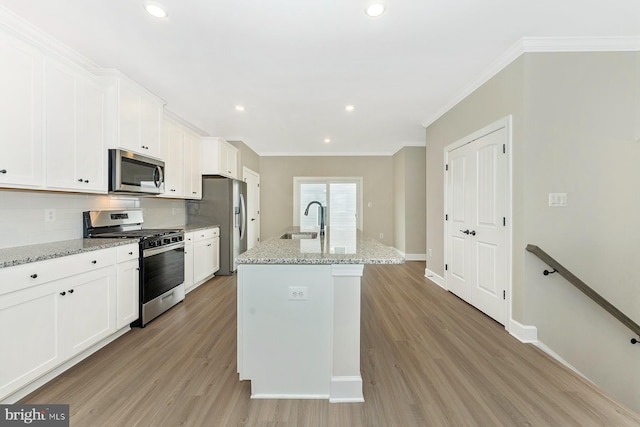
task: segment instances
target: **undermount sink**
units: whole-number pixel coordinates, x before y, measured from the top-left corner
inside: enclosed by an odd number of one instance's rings
[[[286,233],[281,236],[280,239],[315,239],[319,233],[315,232],[292,232],[290,233]]]

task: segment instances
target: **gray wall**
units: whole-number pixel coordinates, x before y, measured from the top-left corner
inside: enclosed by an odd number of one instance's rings
[[[261,172],[260,171],[260,158],[258,154],[242,141],[229,141],[229,143],[238,148],[238,177],[242,180],[243,172],[243,167],[250,169],[257,173]]]
[[[640,260],[636,250],[640,235],[635,223],[640,214],[640,142],[640,52],[611,52],[607,53],[526,53],[427,128],[427,248],[433,248],[434,256],[428,260],[428,268],[443,275],[443,178],[442,167],[444,146],[508,114],[513,114],[513,253],[514,319],[538,327],[538,339],[627,406],[640,412],[640,360],[637,347],[629,344],[632,333],[557,275],[542,276],[545,265],[523,249],[527,243],[537,244],[640,324],[640,271],[635,267]],[[549,192],[567,192],[569,205],[565,208],[548,208]]]
[[[393,245],[394,240],[393,207],[393,160],[391,156],[308,157],[264,157],[260,157],[261,193],[261,240],[269,238],[293,224],[293,176],[332,177],[363,177],[363,233],[379,240],[387,245]],[[383,233],[384,238],[379,238],[379,233]],[[370,201],[373,207],[367,206]]]
[[[426,253],[425,244],[426,222],[426,183],[425,178],[426,174],[425,147],[404,147],[393,156],[394,178],[394,223],[395,247],[406,254],[415,258],[422,258]]]

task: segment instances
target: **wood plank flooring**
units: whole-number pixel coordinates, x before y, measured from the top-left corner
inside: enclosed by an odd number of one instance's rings
[[[142,329],[135,329],[25,398],[22,403],[70,403],[71,426],[411,426],[640,426],[640,416],[614,402],[596,387],[550,358],[533,346],[520,343],[505,332],[503,327],[454,296],[424,278],[424,262],[409,262],[400,266],[366,266],[363,278],[361,363],[365,402],[356,404],[332,404],[322,400],[250,400],[250,382],[239,382],[236,370],[236,312],[235,277],[217,277],[187,295],[186,300]]]

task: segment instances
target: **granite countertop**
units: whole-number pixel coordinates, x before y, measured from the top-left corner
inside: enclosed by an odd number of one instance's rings
[[[0,249],[0,268],[4,268],[28,263],[40,261],[102,249],[124,245],[138,242],[138,239],[111,239],[90,238],[92,239],[77,239],[38,244],[5,248]],[[173,227],[182,229],[186,232],[196,231],[220,226],[215,224],[187,224]]]
[[[281,234],[301,231],[299,227],[290,227],[273,237],[262,242],[240,255],[237,259],[237,264],[402,264],[405,260],[395,249],[363,235],[361,231],[353,229],[347,230],[327,229],[325,237],[318,236],[314,239],[280,239]]]
[[[137,243],[139,239],[107,239],[93,238],[91,239],[78,239],[14,247],[0,249],[0,268],[4,268],[28,263],[40,261],[97,250],[135,243]]]
[[[180,226],[179,226],[175,228],[180,228],[184,230],[185,233],[190,232],[197,231],[205,229],[219,227],[219,225],[217,224],[187,224]]]

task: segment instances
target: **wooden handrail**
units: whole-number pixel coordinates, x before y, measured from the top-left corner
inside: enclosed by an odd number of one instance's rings
[[[591,288],[584,282],[572,273],[561,264],[536,245],[528,244],[526,250],[535,255],[546,264],[554,269],[564,278],[619,321],[640,337],[640,326],[628,317],[603,297]],[[636,339],[632,339],[632,343],[638,342]]]

